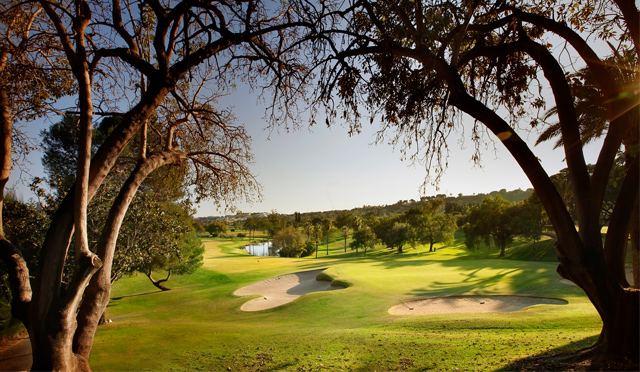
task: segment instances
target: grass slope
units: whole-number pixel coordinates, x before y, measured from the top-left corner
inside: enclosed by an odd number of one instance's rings
[[[193,275],[173,277],[169,283],[173,291],[157,292],[144,276],[127,277],[115,283],[107,314],[114,322],[98,329],[90,362],[94,370],[107,371],[136,370],[281,371],[501,370],[509,368],[511,362],[531,355],[586,346],[599,334],[601,323],[592,305],[577,287],[562,283],[555,271],[556,263],[513,259],[479,258],[481,254],[469,254],[458,242],[432,253],[410,249],[402,256],[381,247],[363,257],[356,257],[352,251],[344,252],[344,241],[330,243],[328,256],[323,246],[317,260],[313,257],[297,259],[250,256],[239,249],[246,241],[229,242],[207,239],[204,266]],[[450,314],[403,317],[391,316],[386,312],[389,307],[412,298],[472,293],[477,294],[517,294],[561,298],[568,301],[567,306],[539,305],[514,313],[476,314]],[[329,276],[350,286],[343,290],[310,294],[282,307],[253,313],[238,310],[247,299],[231,294],[238,288],[276,275],[325,267]]]

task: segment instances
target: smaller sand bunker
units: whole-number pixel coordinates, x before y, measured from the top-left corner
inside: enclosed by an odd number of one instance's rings
[[[525,296],[507,295],[495,295],[489,296],[468,295],[464,296],[454,296],[436,297],[404,302],[389,309],[390,315],[417,315],[434,314],[457,313],[507,312],[511,312],[518,311],[531,306],[543,304],[550,305],[566,305],[568,301],[557,299]]]
[[[335,290],[344,288],[332,286],[331,282],[316,280],[316,276],[326,269],[317,270],[293,273],[268,279],[239,289],[234,292],[234,295],[240,296],[261,295],[262,297],[256,298],[249,301],[242,305],[241,310],[246,311],[258,311],[273,308],[291,302],[305,294],[314,292]]]

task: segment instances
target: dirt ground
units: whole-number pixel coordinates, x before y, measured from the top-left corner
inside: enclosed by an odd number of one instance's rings
[[[11,339],[6,341],[0,345],[0,371],[29,371],[32,365],[31,346],[27,332],[26,331]]]

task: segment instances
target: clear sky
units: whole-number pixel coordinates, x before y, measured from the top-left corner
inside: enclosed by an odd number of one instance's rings
[[[495,140],[495,148],[484,152],[481,167],[474,165],[471,159],[473,148],[471,141],[458,133],[451,136],[449,166],[438,187],[429,185],[424,194],[420,193],[426,173],[422,165],[400,160],[400,151],[387,144],[373,145],[376,126],[365,125],[361,134],[350,137],[345,126],[336,125],[330,128],[320,125],[291,132],[282,131],[269,131],[263,118],[265,109],[257,103],[256,96],[246,92],[238,91],[226,99],[225,105],[232,106],[238,119],[237,124],[244,124],[252,138],[252,145],[255,161],[251,168],[263,190],[263,201],[250,204],[239,202],[235,207],[242,212],[269,212],[290,213],[349,209],[366,205],[383,205],[438,194],[450,195],[484,193],[502,189],[526,189],[532,186],[511,156],[506,152],[499,141]],[[15,169],[9,182],[24,199],[34,198],[27,186],[33,176],[43,176],[39,152],[34,152],[29,157],[31,164],[27,166],[29,173],[21,173],[21,169]],[[533,148],[548,173],[553,174],[565,167],[563,150],[552,150],[552,142]],[[205,201],[198,205],[196,216],[201,217],[229,214],[230,210],[218,210],[212,202]],[[29,123],[28,132],[36,136],[50,123]],[[587,152],[587,162],[595,163],[597,146],[590,145]],[[532,144],[537,137],[537,133],[520,134]]]
[[[235,111],[239,122],[246,126],[252,138],[252,144],[255,161],[251,168],[263,187],[263,201],[259,203],[239,203],[235,206],[242,212],[265,212],[276,211],[280,213],[306,212],[348,209],[370,205],[392,204],[400,200],[419,199],[423,195],[487,193],[496,190],[528,189],[532,186],[515,161],[496,138],[495,145],[497,152],[492,149],[484,152],[481,167],[472,162],[473,145],[467,137],[462,145],[462,134],[454,134],[451,138],[449,166],[438,187],[429,186],[424,194],[419,193],[426,174],[423,165],[400,160],[400,151],[387,144],[372,145],[377,127],[366,125],[360,135],[349,137],[347,128],[339,125],[328,128],[322,124],[288,133],[267,130],[263,117],[264,111],[250,94],[230,97],[230,102],[236,102]],[[550,175],[565,167],[563,150],[552,150],[553,143],[537,146],[533,149]],[[212,203],[203,202],[198,206],[198,217],[223,215],[229,211],[217,210]],[[537,133],[520,134],[534,144]],[[596,158],[593,154],[587,161],[594,162]],[[240,107],[237,102],[244,102]]]

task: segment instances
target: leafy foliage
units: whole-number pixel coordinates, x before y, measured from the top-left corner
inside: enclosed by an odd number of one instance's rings
[[[351,248],[356,250],[356,255],[358,254],[358,250],[361,249],[363,250],[363,255],[366,256],[368,250],[374,249],[375,245],[380,241],[369,226],[364,226],[353,232],[352,236],[352,240],[349,245]]]
[[[585,68],[571,74],[568,78],[572,93],[580,127],[580,136],[584,145],[605,135],[609,124],[607,120],[607,100],[599,89],[597,80],[590,69]],[[634,82],[638,82],[637,55],[629,50],[618,51],[612,47],[613,54],[602,62],[609,66],[617,66],[610,73],[618,83],[628,89],[621,94],[627,95],[631,93]],[[553,107],[545,113],[542,119],[547,125],[536,141],[536,145],[556,138],[555,148],[563,147],[560,122],[548,122],[553,118],[557,119],[558,107]]]
[[[457,219],[452,213],[444,213],[440,210],[444,208],[445,202],[441,199],[437,199],[433,201],[425,203],[422,208],[413,208],[404,213],[404,218],[413,229],[413,234],[411,237],[410,243],[414,246],[418,244],[428,244],[430,253],[436,250],[435,244],[451,242],[454,238],[454,234],[457,229]]]
[[[384,236],[383,240],[387,247],[393,248],[397,248],[398,253],[403,253],[403,246],[410,241],[412,236],[415,232],[409,224],[401,222],[394,222],[391,228],[388,233]]]
[[[36,270],[38,256],[42,242],[46,231],[46,227],[50,224],[50,217],[39,204],[23,202],[19,200],[12,194],[5,195],[3,210],[5,236],[13,243],[21,246],[23,255],[30,270]],[[1,296],[10,300],[11,296],[9,289],[8,278],[8,274],[4,265],[0,265],[1,269],[0,274],[2,278],[0,284]]]
[[[197,239],[191,220],[191,207],[187,201],[179,201],[183,194],[182,187],[182,176],[171,169],[159,170],[155,177],[150,177],[133,199],[120,230],[112,267],[111,282],[118,280],[124,275],[137,271],[162,270],[178,273],[192,273],[202,262],[202,245]],[[57,191],[57,196],[47,199],[58,205],[75,181],[75,171],[78,148],[77,135],[78,116],[73,114],[66,114],[61,120],[42,132],[44,153],[42,163],[49,176],[49,185]],[[135,146],[131,146],[127,151],[109,179],[102,186],[90,204],[88,221],[90,245],[93,251],[99,242],[111,206],[119,191],[119,184],[133,165],[126,158],[136,152]],[[93,153],[100,146],[113,128],[120,122],[120,118],[107,117],[98,124],[93,132]],[[69,263],[65,272],[68,279],[72,276],[73,265]]]
[[[208,232],[212,237],[216,237],[220,234],[228,232],[227,231],[227,227],[225,223],[218,221],[208,224],[205,228],[206,232]]]
[[[288,226],[279,231],[273,236],[271,249],[281,257],[300,257],[305,251],[309,255],[308,249],[305,244],[305,235],[295,227],[291,226]]]
[[[21,123],[45,116],[51,110],[53,102],[67,95],[73,94],[75,86],[66,61],[62,55],[59,40],[46,29],[52,25],[47,22],[46,16],[37,4],[10,0],[0,3],[0,23],[3,27],[0,36],[0,108],[3,118],[12,122],[12,133],[10,133],[16,160],[21,164],[24,156],[37,146],[24,132]]]
[[[541,220],[542,216],[540,207],[529,203],[521,203],[517,204],[509,202],[499,197],[494,198],[486,197],[480,205],[471,207],[467,222],[463,228],[465,235],[465,243],[469,249],[476,249],[482,239],[488,246],[492,238],[496,246],[500,246],[500,257],[504,256],[506,247],[513,242],[514,237],[519,235],[536,239],[540,239],[542,228]]]

